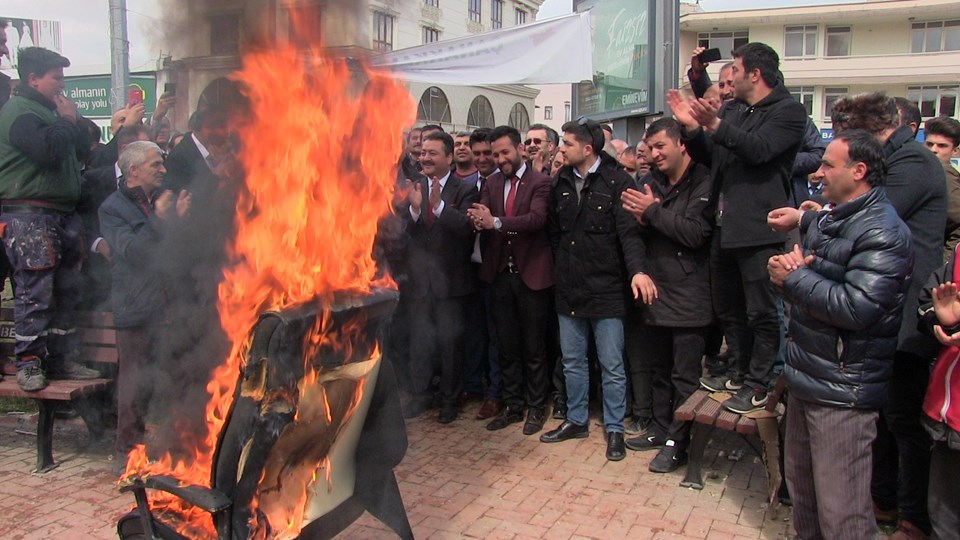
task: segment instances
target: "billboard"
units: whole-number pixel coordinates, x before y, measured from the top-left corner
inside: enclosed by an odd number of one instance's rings
[[[5,30],[7,39],[7,46],[10,51],[8,55],[0,57],[0,69],[16,72],[17,62],[17,49],[36,46],[62,53],[62,47],[60,22],[17,18],[0,16],[0,19],[6,20]]]
[[[651,54],[655,3],[649,0],[585,0],[577,4],[577,11],[589,10],[593,34],[592,53],[594,72],[592,80],[577,84],[577,113],[598,120],[607,120],[651,112],[652,75],[654,60]]]

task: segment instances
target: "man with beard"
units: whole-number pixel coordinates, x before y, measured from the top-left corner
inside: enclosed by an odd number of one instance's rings
[[[453,174],[465,182],[472,185],[477,186],[478,179],[477,174],[477,167],[475,167],[473,155],[470,144],[470,137],[471,133],[466,131],[460,131],[455,134],[454,139],[454,159],[455,169]]]
[[[424,136],[420,161],[424,178],[415,183],[407,181],[408,205],[401,213],[406,221],[406,233],[409,238],[407,265],[410,274],[406,289],[400,293],[409,297],[410,355],[409,367],[412,387],[412,398],[404,415],[409,419],[423,413],[432,401],[431,383],[435,374],[439,375],[440,424],[453,422],[458,415],[464,362],[464,302],[472,287],[470,258],[474,229],[465,211],[480,198],[477,190],[452,174],[454,144],[451,136],[438,130]]]
[[[779,80],[779,55],[764,43],[749,43],[734,50],[733,82],[737,100],[734,105],[725,105],[723,118],[705,99],[686,101],[676,89],[668,92],[668,101],[675,116],[683,125],[683,141],[693,160],[711,166],[717,230],[711,253],[711,282],[713,286],[713,304],[736,361],[726,375],[701,379],[702,386],[711,391],[729,391],[737,393],[722,404],[723,408],[741,415],[760,409],[766,404],[772,369],[780,351],[781,335],[778,305],[766,273],[766,260],[782,250],[787,236],[767,226],[766,215],[770,210],[786,206],[790,176],[808,118],[805,110]]]
[[[493,317],[497,335],[503,397],[507,407],[486,426],[491,431],[503,429],[526,418],[523,430],[525,436],[541,431],[545,420],[545,409],[549,384],[546,342],[549,317],[550,289],[553,285],[552,257],[545,227],[549,198],[550,178],[524,163],[520,155],[520,134],[514,127],[500,126],[492,131],[488,138],[501,173],[490,178],[484,186],[480,200],[468,213],[477,229],[490,231],[481,269],[481,279],[494,287]]]
[[[647,274],[643,243],[637,221],[621,206],[621,193],[635,184],[605,151],[603,129],[594,121],[582,118],[564,124],[563,148],[568,164],[561,169],[552,185],[548,222],[548,234],[554,254],[555,297],[560,329],[560,338],[567,392],[567,419],[557,428],[540,436],[541,442],[552,443],[588,436],[588,338],[593,335],[602,376],[603,416],[607,447],[607,460],[618,461],[625,457],[623,432],[626,403],[626,382],[623,358],[624,332],[623,321],[632,297],[648,304],[653,302],[658,291]]]
[[[627,189],[622,196],[624,209],[631,213],[641,225],[650,277],[658,284],[658,301],[644,308],[640,314],[641,322],[632,331],[639,333],[641,366],[630,365],[635,386],[645,384],[639,377],[651,374],[653,424],[644,434],[626,441],[626,446],[632,450],[662,449],[649,465],[650,471],[660,473],[672,472],[686,463],[691,423],[674,421],[674,410],[697,389],[707,330],[712,321],[709,269],[709,242],[712,229],[707,210],[712,189],[709,168],[692,161],[680,139],[680,124],[672,118],[663,118],[650,125],[644,139],[655,165],[653,171],[640,181],[640,190]]]

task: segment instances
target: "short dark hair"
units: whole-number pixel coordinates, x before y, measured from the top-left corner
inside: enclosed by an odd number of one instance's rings
[[[145,134],[149,136],[150,132],[146,125],[140,124],[134,124],[134,125],[122,128],[116,135],[118,148],[120,146],[124,146],[140,139],[141,136]]]
[[[849,166],[862,161],[867,167],[867,181],[873,187],[882,186],[886,175],[886,168],[884,161],[883,145],[878,140],[875,135],[864,129],[848,129],[835,136],[834,140],[844,141],[848,147],[848,157],[847,165]]]
[[[39,47],[28,47],[19,49],[17,59],[18,64],[17,69],[21,81],[26,81],[30,73],[41,77],[53,69],[70,67],[70,60],[53,51]]]
[[[925,135],[931,134],[946,137],[952,141],[954,147],[960,146],[960,122],[953,118],[946,116],[941,116],[927,120],[924,124]]]
[[[504,137],[509,137],[513,145],[516,146],[521,143],[521,136],[519,132],[516,128],[510,126],[502,125],[494,128],[488,135],[487,140],[491,143]]]
[[[775,50],[766,44],[758,42],[752,42],[740,46],[732,51],[733,58],[741,58],[745,71],[749,72],[757,69],[761,72],[761,77],[767,86],[772,88],[778,85],[779,81],[779,57]]]
[[[557,132],[553,129],[545,124],[538,123],[536,124],[530,125],[527,131],[536,130],[543,130],[546,132],[548,141],[556,145],[559,143],[559,137]]]
[[[478,128],[470,135],[470,139],[469,143],[472,147],[475,144],[485,142],[489,142],[489,136],[492,130],[489,128]]]
[[[624,149],[621,153],[621,154],[628,153],[632,155],[635,155],[636,151],[636,145],[631,145]]]
[[[668,138],[675,142],[679,141],[681,137],[681,127],[678,121],[671,117],[663,117],[652,123],[647,129],[645,133],[644,140],[648,139],[659,133],[664,132]]]
[[[844,96],[835,103],[831,115],[834,132],[838,133],[848,129],[864,129],[876,136],[888,129],[898,127],[900,119],[895,100],[882,92],[860,94],[852,97]]]
[[[187,123],[189,127],[192,131],[201,131],[206,128],[217,128],[227,126],[228,122],[226,111],[218,107],[209,107],[196,110]]]
[[[434,140],[442,142],[445,150],[445,155],[449,155],[453,153],[454,147],[454,140],[450,135],[441,130],[440,132],[432,131],[423,137],[423,141]]]
[[[896,97],[894,98],[898,111],[900,125],[908,125],[912,123],[919,129],[922,119],[921,112],[917,104],[903,97]]]
[[[427,124],[419,128],[421,132],[432,131],[436,131],[445,132],[443,128],[439,125],[435,124]]]
[[[599,123],[582,116],[580,118],[566,122],[560,129],[565,133],[569,133],[579,142],[584,145],[588,144],[592,146],[594,153],[598,155],[602,152],[605,144],[605,140],[602,127]]]

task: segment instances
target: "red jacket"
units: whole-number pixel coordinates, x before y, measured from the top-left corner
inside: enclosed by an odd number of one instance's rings
[[[953,431],[960,432],[960,347],[950,346],[943,346],[940,351],[933,368],[923,405],[924,413],[931,419],[937,422],[945,424]],[[949,276],[952,282],[960,284],[960,265],[956,265],[957,253],[955,248],[952,258],[941,272],[937,272],[932,276],[931,281],[935,279],[940,283]],[[932,311],[932,306],[921,305],[921,314],[925,308]],[[929,282],[925,292],[932,288]]]

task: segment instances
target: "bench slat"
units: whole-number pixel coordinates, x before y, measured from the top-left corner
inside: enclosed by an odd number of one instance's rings
[[[116,330],[111,328],[96,328],[78,327],[78,334],[80,342],[84,344],[96,344],[116,346]]]
[[[738,421],[735,430],[738,433],[746,435],[755,433],[757,431],[757,427],[756,420],[749,418],[745,416],[741,416]]]
[[[5,378],[0,384],[0,397],[10,397],[53,400],[58,401],[70,401],[80,397],[105,390],[110,387],[113,381],[109,379],[75,380],[51,380],[48,387],[36,392],[25,392],[19,388],[14,378]]]
[[[90,328],[113,328],[114,323],[113,318],[113,312],[86,311],[77,313],[77,322],[78,326]]]
[[[697,422],[709,425],[713,425],[717,417],[721,411],[721,403],[712,399],[707,398],[697,412],[695,419]]]
[[[717,417],[716,422],[717,427],[724,430],[733,431],[736,429],[740,415],[736,413],[723,409]]]
[[[80,346],[80,357],[82,361],[89,362],[105,363],[118,364],[118,353],[115,346],[102,346],[91,344],[82,343]]]
[[[704,399],[709,399],[709,393],[704,390],[696,390],[693,394],[678,407],[674,415],[675,419],[679,421],[692,421],[695,417],[696,412],[700,405]]]

